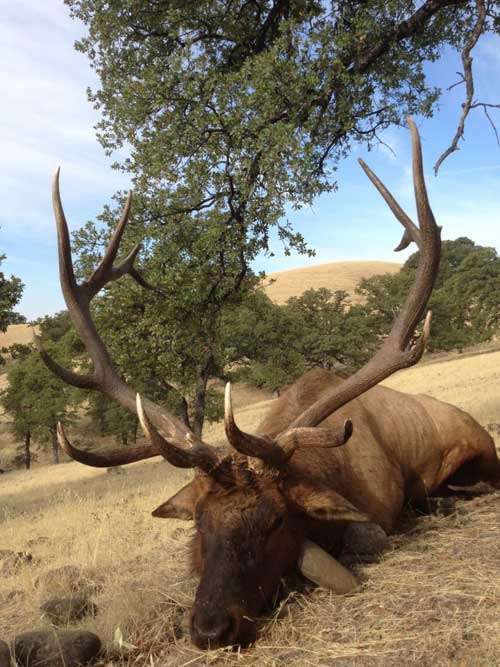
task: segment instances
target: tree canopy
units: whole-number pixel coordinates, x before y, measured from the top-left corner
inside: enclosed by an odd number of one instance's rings
[[[14,276],[8,277],[0,270],[0,331],[5,331],[9,325],[25,322],[25,318],[14,310],[21,298],[23,292],[24,286],[20,279]],[[6,257],[0,254],[0,267]]]
[[[381,130],[394,123],[402,123],[407,114],[431,115],[441,92],[426,81],[424,63],[438,60],[448,47],[462,53],[464,81],[471,82],[470,52],[481,35],[500,31],[499,2],[443,0],[346,2],[311,0],[201,0],[195,3],[174,1],[139,3],[134,0],[66,0],[73,15],[85,22],[89,33],[76,46],[89,57],[102,85],[88,94],[103,116],[98,126],[100,142],[109,153],[126,146],[131,153],[118,165],[133,174],[136,189],[162,203],[161,219],[179,220],[192,213],[211,222],[212,232],[241,247],[247,260],[268,246],[269,227],[276,226],[286,242],[302,249],[304,240],[283,222],[286,203],[299,206],[336,185],[332,177],[336,165],[356,141],[373,143]]]
[[[97,134],[106,152],[117,157],[115,166],[131,174],[135,190],[134,217],[124,240],[124,251],[143,240],[140,260],[149,280],[158,290],[147,294],[127,284],[113,284],[95,304],[93,312],[122,372],[149,395],[173,402],[199,434],[207,408],[217,415],[218,401],[210,401],[210,381],[251,342],[230,343],[227,325],[256,286],[250,263],[261,253],[270,253],[270,236],[277,233],[286,251],[310,252],[303,238],[287,220],[286,207],[302,207],[321,193],[336,189],[335,167],[357,141],[372,146],[382,129],[402,122],[407,114],[431,115],[441,92],[426,82],[425,63],[438,60],[446,48],[462,53],[466,105],[462,121],[470,110],[471,52],[480,36],[500,30],[498,2],[452,0],[343,2],[312,0],[220,0],[141,2],[134,0],[65,0],[73,16],[83,20],[89,32],[76,46],[87,55],[101,82],[88,96],[101,115]],[[87,273],[101,255],[117,216],[111,206],[102,213],[103,228],[89,223],[75,237],[81,271]],[[252,360],[271,369],[277,384],[284,364],[292,375],[302,366],[301,356],[292,340],[286,354],[264,360],[257,348]],[[339,345],[326,336],[310,341],[309,356],[328,362],[339,355]],[[320,325],[327,329],[329,318],[340,317],[345,327],[360,310],[347,317],[341,301],[335,306],[328,297]],[[307,317],[296,308],[273,314],[277,331],[288,317],[295,323]],[[116,193],[117,204],[123,200],[123,193]],[[254,316],[247,308],[248,322]]]
[[[434,291],[428,304],[433,313],[432,333],[429,342],[429,350],[448,350],[491,340],[498,332],[500,324],[500,258],[494,248],[477,245],[466,237],[443,241],[440,268]],[[361,281],[357,291],[364,297],[368,326],[382,334],[388,330],[413,279],[418,261],[418,252],[411,255],[398,274],[377,276]]]

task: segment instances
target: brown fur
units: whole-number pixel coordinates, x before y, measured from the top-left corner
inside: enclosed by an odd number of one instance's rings
[[[286,467],[279,471],[269,469],[262,463],[248,461],[239,455],[226,458],[220,465],[223,473],[213,477],[202,473],[156,511],[157,516],[196,519],[196,533],[193,544],[193,564],[201,579],[191,617],[192,640],[200,647],[252,642],[256,635],[255,618],[276,589],[280,581],[296,564],[304,538],[309,537],[334,553],[340,549],[344,528],[352,522],[368,522],[378,524],[388,533],[394,529],[405,502],[411,499],[420,503],[453,482],[467,486],[483,480],[499,485],[500,465],[492,438],[471,416],[453,406],[424,395],[408,395],[378,385],[349,403],[323,422],[322,426],[334,426],[349,418],[354,422],[354,433],[345,446],[326,449],[303,446],[297,449]],[[342,381],[325,370],[315,369],[302,377],[277,401],[260,426],[259,432],[273,438],[324,392]]]

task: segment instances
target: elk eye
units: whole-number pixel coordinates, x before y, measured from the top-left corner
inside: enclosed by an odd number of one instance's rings
[[[283,517],[281,516],[277,516],[274,521],[271,527],[271,532],[273,532],[279,529],[283,524]]]

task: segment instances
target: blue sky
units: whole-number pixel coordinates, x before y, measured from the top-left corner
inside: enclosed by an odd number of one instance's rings
[[[99,84],[85,57],[73,50],[73,42],[83,33],[83,27],[69,18],[68,10],[60,0],[18,0],[4,4],[0,18],[1,86],[0,122],[2,149],[0,153],[0,251],[8,255],[2,270],[20,276],[27,287],[19,310],[30,319],[65,307],[58,283],[54,225],[50,200],[50,180],[57,165],[61,165],[61,190],[68,220],[72,230],[97,215],[116,190],[128,188],[128,176],[113,171],[96,139],[93,127],[99,118],[86,99],[86,87]],[[355,149],[352,156],[342,163],[338,173],[339,193],[320,197],[313,207],[290,213],[290,219],[317,252],[315,260],[295,255],[285,258],[277,242],[275,258],[261,258],[254,268],[271,272],[316,263],[352,260],[404,261],[408,253],[396,255],[391,250],[399,241],[400,229],[355,160],[360,156],[376,171],[410,215],[414,213],[408,131],[392,128],[382,136],[396,154],[382,147],[367,154],[364,148]],[[500,149],[482,111],[472,114],[466,128],[466,141],[461,143],[461,150],[444,162],[436,179],[431,170],[438,155],[445,149],[454,133],[464,90],[459,86],[443,97],[434,119],[418,122],[421,132],[429,193],[437,221],[442,225],[444,239],[467,235],[479,243],[500,247]],[[475,50],[475,73],[478,100],[500,103],[500,40],[488,39]],[[429,70],[431,81],[444,88],[455,81],[460,61],[450,55]]]

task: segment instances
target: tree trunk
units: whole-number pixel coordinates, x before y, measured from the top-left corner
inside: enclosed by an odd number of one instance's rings
[[[201,438],[204,423],[206,399],[206,393],[211,363],[211,358],[206,364],[199,374],[198,379],[198,383],[195,394],[193,407],[192,424],[192,428],[193,432],[196,436]]]
[[[31,438],[31,433],[29,429],[28,429],[25,434],[24,443],[25,465],[26,469],[29,470],[31,466],[31,454],[30,450]]]
[[[189,418],[188,403],[185,397],[181,396],[179,407],[180,411],[180,415],[181,419],[185,425],[189,428],[191,428],[190,420]]]
[[[59,464],[60,460],[59,459],[59,447],[56,430],[51,430],[52,437],[52,441],[53,463],[55,464]]]

